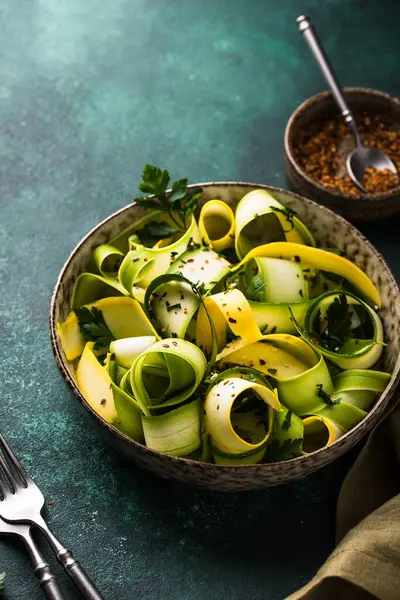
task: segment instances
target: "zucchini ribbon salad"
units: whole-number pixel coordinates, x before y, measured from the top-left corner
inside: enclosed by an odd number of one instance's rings
[[[187,187],[187,179],[177,180],[168,192],[169,173],[147,164],[139,190],[150,196],[135,199],[146,214],[108,243],[94,248],[93,261],[97,272],[80,274],[75,284],[70,314],[57,328],[67,361],[76,361],[76,378],[83,397],[101,417],[131,438],[158,452],[224,465],[241,465],[286,460],[326,447],[359,423],[366,415],[388,383],[390,375],[374,368],[384,347],[383,330],[378,312],[381,303],[378,291],[366,274],[344,257],[338,249],[317,249],[313,236],[293,210],[282,205],[268,192],[257,188],[244,196],[233,211],[228,204],[217,199],[198,204],[203,190]]]

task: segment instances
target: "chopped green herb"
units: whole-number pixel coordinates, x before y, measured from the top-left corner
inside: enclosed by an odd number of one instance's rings
[[[291,424],[292,413],[293,412],[289,409],[282,424],[282,429],[287,430],[288,430]]]
[[[318,390],[317,395],[320,398],[329,406],[333,406],[340,403],[341,399],[339,398],[335,400],[332,400],[331,395],[324,391],[323,388],[323,384],[317,384],[316,386]]]
[[[167,312],[170,312],[174,310],[180,310],[182,307],[180,303],[178,303],[171,305],[167,306]]]
[[[273,368],[269,368],[267,369],[270,374],[272,375],[276,375],[277,371],[278,370]]]
[[[286,440],[281,444],[279,439],[273,437],[267,446],[265,461],[268,462],[275,462],[284,460],[288,460],[295,457],[300,455],[303,441],[302,439]]]
[[[190,237],[188,244],[187,249],[191,251],[195,249],[199,249],[201,248],[201,244],[194,241],[192,237]]]
[[[267,286],[263,280],[260,275],[255,275],[251,280],[244,293],[245,297],[249,300],[257,302],[263,301],[264,297],[264,291]]]
[[[297,213],[292,209],[288,207],[281,208],[279,207],[271,207],[272,211],[279,212],[285,215],[288,222],[290,223],[291,227],[289,230],[283,232],[287,233],[293,230],[294,226],[294,224],[293,217],[297,216]]]
[[[304,298],[304,294],[302,289],[299,290],[299,295],[303,298]]]
[[[346,295],[342,293],[335,297],[328,309],[325,319],[327,325],[324,331],[321,319],[321,313],[319,309],[313,323],[313,332],[319,341],[329,350],[337,351],[351,335],[351,315]]]
[[[103,312],[94,306],[92,308],[82,307],[74,310],[76,315],[77,315],[79,327],[83,337],[87,341],[95,341],[94,350],[98,350],[106,348],[115,339],[108,327],[104,319]]]
[[[207,293],[207,289],[205,283],[200,281],[199,280],[196,284],[192,283],[191,286],[193,290],[196,293],[200,296],[202,296],[206,294]]]

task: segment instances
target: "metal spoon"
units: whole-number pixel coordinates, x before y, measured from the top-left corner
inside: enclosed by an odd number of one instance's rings
[[[323,74],[330,88],[343,117],[354,137],[356,148],[351,152],[347,158],[346,163],[347,170],[354,183],[364,192],[368,193],[363,184],[365,170],[369,167],[378,170],[388,169],[398,175],[395,165],[388,156],[378,149],[365,147],[362,143],[360,134],[353,115],[344,97],[343,91],[309,19],[305,16],[298,16],[297,23],[300,31],[303,35]]]

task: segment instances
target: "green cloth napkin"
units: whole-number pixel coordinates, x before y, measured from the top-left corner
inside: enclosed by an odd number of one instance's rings
[[[375,428],[342,485],[337,505],[336,539],[337,547],[309,584],[290,596],[287,600],[400,600],[400,407],[396,405],[389,415]]]

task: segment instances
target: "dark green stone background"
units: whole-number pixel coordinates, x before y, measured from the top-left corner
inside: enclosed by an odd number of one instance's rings
[[[282,141],[286,119],[301,101],[325,87],[294,24],[299,12],[310,12],[345,85],[371,86],[400,96],[399,61],[399,3],[346,0],[210,0],[201,2],[193,0],[4,0],[0,4],[0,153],[1,407],[1,427],[52,504],[47,510],[48,522],[82,561],[108,600],[245,600],[280,600],[308,580],[333,548],[334,509],[339,486],[356,453],[352,454],[303,481],[260,492],[235,495],[195,492],[152,477],[130,466],[106,446],[63,381],[54,362],[49,341],[48,312],[51,292],[59,271],[72,248],[93,225],[132,199],[145,161],[168,167],[174,176],[188,176],[191,181],[245,180],[285,186]],[[23,549],[15,542],[0,540],[0,569],[8,572],[6,597],[10,600],[38,600],[42,597]],[[399,219],[363,227],[399,275],[398,236]],[[79,598],[63,574],[59,576],[71,599]]]

